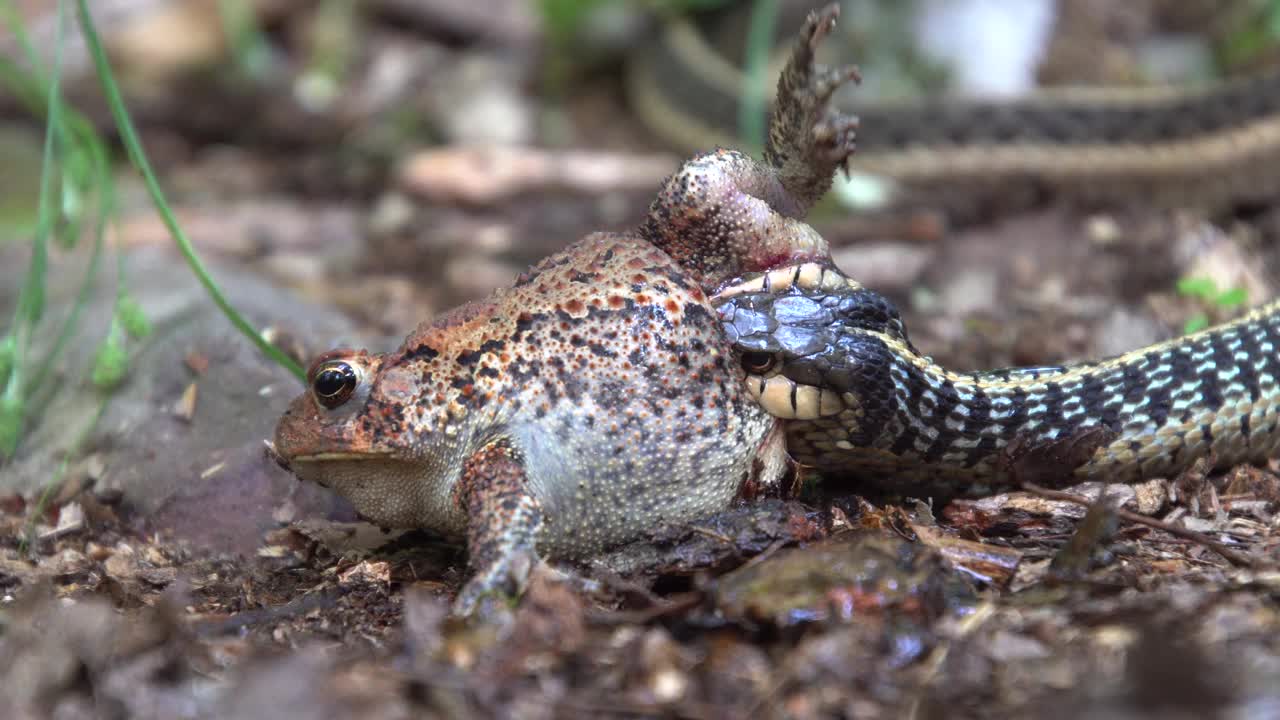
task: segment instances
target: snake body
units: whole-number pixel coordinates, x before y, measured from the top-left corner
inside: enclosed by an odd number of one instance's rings
[[[1280,191],[1280,70],[1272,70],[1208,85],[1061,90],[1020,100],[963,100],[940,98],[917,102],[873,103],[862,101],[845,110],[860,116],[856,170],[892,180],[900,204],[937,206],[961,213],[990,205],[1018,206],[1046,195],[1095,206],[1137,197],[1152,205],[1217,209],[1233,203],[1264,201]],[[744,75],[707,37],[709,31],[695,20],[683,19],[670,22],[656,40],[629,64],[628,88],[634,112],[652,129],[671,143],[694,150],[733,145]]]
[[[1093,479],[1123,482],[1173,475],[1206,456],[1222,467],[1275,457],[1280,444],[1280,301],[1268,304],[1231,323],[1098,362],[965,373],[946,370],[915,349],[893,303],[824,266],[811,263],[775,270],[719,294],[721,323],[743,360],[751,393],[774,415],[787,420],[787,448],[798,462],[885,488],[940,495],[983,494],[1033,478],[1054,485]]]

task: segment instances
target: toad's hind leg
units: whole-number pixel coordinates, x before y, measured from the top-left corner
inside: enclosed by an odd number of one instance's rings
[[[519,595],[536,560],[535,541],[543,516],[539,502],[527,491],[526,472],[521,454],[505,440],[498,440],[487,445],[467,459],[455,493],[467,516],[467,541],[472,577],[460,591],[454,601],[454,613],[461,615],[471,614],[486,600],[508,600]]]
[[[851,66],[831,68],[815,64],[815,50],[833,27],[839,14],[839,5],[831,5],[819,12],[810,13],[793,48],[792,55],[779,78],[775,105],[764,155],[767,163],[776,170],[779,181],[797,205],[805,212],[830,189],[833,174],[839,168],[847,168],[848,159],[854,152],[858,121],[856,117],[843,114],[829,104],[836,90],[847,82],[860,80],[858,70]]]
[[[858,77],[854,68],[828,69],[814,64],[814,51],[838,18],[838,5],[810,14],[780,78],[763,164],[737,151],[719,150],[690,159],[667,181],[651,208],[641,233],[692,272],[703,288],[712,288],[745,273],[813,259],[824,260],[829,255],[826,242],[801,220],[813,204],[830,188],[832,176],[853,152],[857,119],[839,113],[828,104],[833,93],[841,85]]]

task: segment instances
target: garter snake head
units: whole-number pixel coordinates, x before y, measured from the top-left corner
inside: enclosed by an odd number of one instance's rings
[[[851,428],[862,427],[873,433],[875,424],[886,421],[892,406],[894,385],[890,372],[896,351],[904,348],[913,352],[897,310],[887,298],[843,277],[838,271],[812,262],[749,278],[724,289],[716,296],[722,325],[746,373],[749,392],[773,415],[782,419],[805,420],[838,416]]]

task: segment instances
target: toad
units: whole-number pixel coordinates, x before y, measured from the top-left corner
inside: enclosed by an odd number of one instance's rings
[[[505,289],[422,324],[392,353],[339,349],[321,355],[309,368],[306,391],[293,401],[275,429],[274,448],[280,463],[302,480],[316,482],[349,499],[362,517],[386,527],[420,527],[466,542],[472,575],[455,599],[455,612],[470,613],[482,598],[517,594],[535,558],[579,559],[639,537],[663,523],[684,523],[726,507],[736,498],[777,488],[789,462],[778,423],[750,398],[707,293],[745,272],[827,255],[825,242],[801,220],[852,152],[856,120],[829,109],[830,94],[856,72],[815,66],[813,51],[832,26],[839,10],[834,6],[809,16],[780,80],[763,164],[739,152],[720,150],[690,159],[664,185],[641,226],[631,233],[594,233],[539,263]]]

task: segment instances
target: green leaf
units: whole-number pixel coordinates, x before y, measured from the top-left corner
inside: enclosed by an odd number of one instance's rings
[[[1247,302],[1247,290],[1242,287],[1235,287],[1224,291],[1218,295],[1214,301],[1216,305],[1222,308],[1234,308],[1244,306]]]
[[[118,300],[116,311],[119,320],[128,336],[134,339],[141,339],[147,337],[152,331],[151,323],[142,309],[132,297],[122,293]]]
[[[1205,299],[1210,299],[1217,295],[1218,291],[1216,285],[1212,279],[1205,277],[1189,277],[1180,279],[1177,284],[1177,292],[1181,295],[1191,297],[1197,297]]]
[[[12,457],[16,450],[19,439],[21,435],[24,407],[23,399],[17,387],[21,383],[13,376],[8,383],[4,392],[0,397],[0,455],[7,458]]]
[[[59,200],[61,205],[59,221],[55,230],[54,237],[64,249],[74,248],[79,238],[85,207],[85,196],[78,179],[65,172],[66,167],[64,163],[60,183]]]
[[[129,367],[129,359],[125,344],[125,335],[119,322],[113,320],[111,330],[96,351],[91,377],[92,383],[101,390],[111,390],[119,386],[127,376]]]
[[[17,339],[15,335],[10,334],[0,341],[0,383],[8,383],[16,359],[17,349]]]
[[[1183,329],[1183,334],[1191,334],[1199,331],[1209,326],[1209,319],[1205,313],[1197,313],[1189,318],[1185,323]]]

